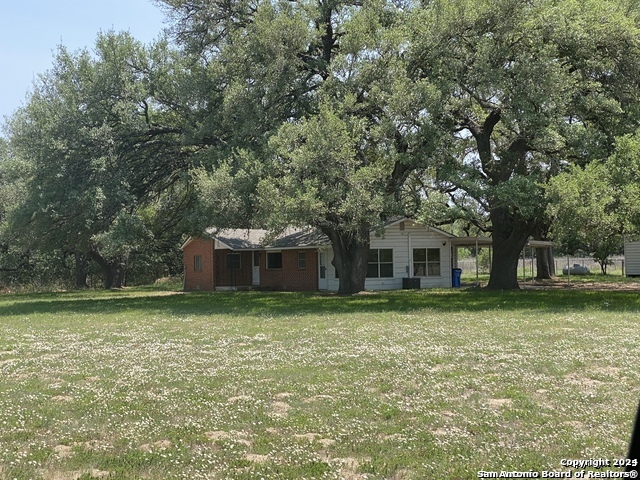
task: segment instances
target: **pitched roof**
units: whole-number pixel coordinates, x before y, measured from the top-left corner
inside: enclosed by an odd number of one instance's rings
[[[214,239],[225,247],[232,250],[283,249],[310,248],[330,245],[329,238],[319,230],[311,227],[303,228],[288,228],[280,235],[265,244],[264,241],[268,236],[269,231],[264,229],[220,229],[213,227],[205,230],[205,236]],[[415,222],[415,220],[403,217],[396,217],[385,221],[384,230],[403,221]],[[430,230],[451,238],[456,236],[434,227],[424,226],[425,229]],[[192,240],[191,236],[182,246],[183,249]]]
[[[316,229],[299,229],[289,228],[265,245],[264,240],[268,235],[268,231],[263,229],[221,229],[209,228],[205,233],[210,237],[215,239],[231,250],[279,249],[294,248],[307,248],[327,245],[330,243],[328,238]]]
[[[398,224],[402,222],[411,222],[427,230],[431,230],[432,231],[440,234],[447,237],[452,238],[456,237],[455,235],[433,226],[427,226],[420,224],[415,220],[410,218],[404,217],[395,217],[386,221],[384,225],[385,229]]]

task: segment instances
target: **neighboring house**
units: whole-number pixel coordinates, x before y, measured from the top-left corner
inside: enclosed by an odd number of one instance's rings
[[[625,237],[624,242],[624,264],[625,276],[632,277],[640,276],[640,240],[637,238],[633,238]]]
[[[191,237],[182,245],[184,266],[184,290],[225,290],[258,288],[262,289],[308,291],[326,290],[337,291],[339,282],[336,270],[331,263],[333,259],[333,252],[328,238],[316,230],[289,230],[275,240],[262,243],[268,231],[255,229],[221,230],[209,229],[200,237]],[[432,227],[424,227],[407,218],[388,222],[381,237],[372,233],[368,269],[365,286],[366,290],[389,290],[403,288],[403,279],[413,277],[421,288],[451,287],[452,251],[453,235]]]

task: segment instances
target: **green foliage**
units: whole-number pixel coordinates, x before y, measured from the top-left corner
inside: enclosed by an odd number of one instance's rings
[[[449,136],[442,144],[443,154],[436,158],[437,183],[448,192],[465,192],[450,197],[451,203],[470,195],[481,207],[480,213],[490,217],[496,249],[494,260],[509,267],[509,271],[494,268],[491,275],[498,280],[494,287],[516,286],[513,259],[528,237],[546,223],[543,185],[568,163],[584,165],[595,160],[608,157],[614,150],[614,136],[632,132],[638,119],[639,93],[634,80],[639,72],[638,9],[618,0],[561,1],[539,0],[530,2],[512,1],[457,0],[429,2],[408,14],[412,35],[408,50],[410,71],[417,84],[428,84],[424,107],[432,124]],[[461,208],[461,213],[468,215],[473,210]]]
[[[268,223],[276,228],[283,228],[292,223],[318,225],[333,223],[345,231],[357,231],[361,226],[374,224],[383,214],[385,206],[384,189],[390,166],[386,161],[369,157],[364,161],[360,153],[366,148],[367,134],[366,121],[346,115],[344,119],[328,105],[321,105],[319,114],[294,124],[284,125],[270,143],[276,156],[272,166],[272,175],[262,180],[257,187],[261,202],[260,207]]]
[[[548,211],[554,220],[552,231],[554,239],[562,244],[572,254],[579,249],[586,250],[600,265],[604,274],[609,263],[608,256],[619,250],[622,240],[624,222],[618,196],[607,164],[593,162],[583,168],[576,166],[552,179],[546,188],[549,201]]]
[[[136,257],[154,263],[172,257],[182,233],[198,233],[206,226],[262,226],[275,231],[292,224],[321,227],[338,244],[353,246],[342,253],[355,259],[356,245],[366,249],[369,231],[393,215],[409,214],[429,223],[461,222],[455,229],[493,231],[498,264],[518,249],[532,233],[547,230],[545,183],[561,171],[608,158],[620,190],[616,208],[624,210],[625,230],[640,223],[640,182],[623,182],[626,169],[636,161],[636,137],[640,106],[636,79],[640,76],[639,8],[624,0],[459,0],[416,3],[331,1],[262,1],[160,0],[172,22],[170,29],[179,49],[166,38],[146,47],[126,34],[99,34],[93,52],[58,50],[52,69],[40,77],[26,105],[8,121],[7,142],[0,142],[0,236],[16,252],[86,252],[105,268],[122,267]]]
[[[103,267],[125,269],[130,254],[162,241],[178,225],[191,193],[184,183],[187,166],[182,161],[176,113],[153,97],[154,92],[162,91],[164,67],[161,51],[167,46],[162,44],[146,48],[126,34],[98,34],[94,55],[85,50],[73,54],[60,47],[51,70],[40,77],[27,104],[10,119],[8,126],[10,153],[19,163],[21,171],[21,197],[13,199],[4,232],[24,250],[35,249],[45,252],[84,252],[97,259]],[[2,166],[3,173],[16,170]]]

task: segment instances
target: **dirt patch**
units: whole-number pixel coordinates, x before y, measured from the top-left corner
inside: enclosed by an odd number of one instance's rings
[[[615,379],[619,379],[620,375],[620,369],[616,367],[608,366],[606,367],[595,367],[591,370],[595,373],[598,374],[605,376],[608,376],[615,377]]]
[[[408,470],[400,469],[402,470],[397,470],[390,478],[389,476],[389,480],[405,480],[410,478],[411,476],[409,471]]]
[[[564,377],[567,382],[576,385],[581,385],[582,389],[588,392],[592,392],[596,390],[596,388],[604,383],[599,380],[594,379],[582,376],[575,373],[571,373]]]
[[[334,459],[334,461],[338,461],[342,464],[339,475],[341,479],[346,480],[363,480],[368,477],[364,474],[358,473],[357,470],[360,465],[360,460],[350,457],[346,458]]]
[[[59,457],[64,458],[70,457],[73,453],[72,451],[72,447],[67,445],[58,445],[53,448],[53,449]]]
[[[171,448],[172,444],[169,440],[160,440],[162,441],[158,441],[151,444],[144,444],[139,447],[139,449],[143,451],[148,452],[155,450],[161,450],[159,451],[165,450]]]
[[[497,399],[493,398],[495,399],[489,399],[488,401],[488,405],[492,408],[497,409],[499,408],[511,406],[514,402],[510,399],[504,398]]]
[[[562,423],[562,424],[570,427],[581,432],[587,432],[588,430],[585,425],[584,423],[577,421],[567,421]]]
[[[46,480],[76,480],[80,478],[85,472],[79,471],[68,471],[48,470],[41,473],[42,477]]]
[[[322,438],[317,441],[325,448],[329,448],[328,447],[336,444],[336,441],[332,439],[326,438]]]
[[[83,475],[88,474],[93,478],[108,478],[111,472],[95,469],[84,471],[59,471],[55,470],[51,471],[44,471],[41,473],[42,477],[46,480],[76,480],[82,477]]]
[[[252,399],[253,398],[247,395],[241,395],[237,396],[231,397],[227,399],[227,403],[231,403],[230,404],[243,401],[251,401]]]
[[[230,432],[220,431],[211,431],[209,432],[205,432],[205,436],[211,441],[215,442],[220,441],[232,441],[238,444],[242,444],[248,447],[252,446],[252,442],[246,438],[249,436],[246,432],[240,432],[234,431]]]
[[[110,474],[110,472],[106,471],[102,471],[97,469],[93,469],[88,473],[94,478],[107,478]]]
[[[205,432],[205,436],[211,441],[217,442],[216,441],[230,440],[231,439],[231,435],[227,432],[223,431],[212,431],[208,432]]]
[[[582,290],[607,291],[640,291],[640,283],[630,282],[598,282],[594,281],[584,282],[571,282],[569,285],[566,280],[551,280],[537,281],[533,283],[520,283],[520,288],[530,290],[559,290],[563,289]]]
[[[273,413],[277,416],[282,417],[286,417],[291,407],[288,403],[280,401],[276,401],[271,405]]]
[[[270,458],[268,455],[248,454],[247,454],[245,458],[249,461],[262,464],[270,462]]]
[[[381,441],[403,441],[407,439],[402,435],[400,434],[395,433],[397,434],[379,434],[377,438]]]
[[[285,400],[293,396],[293,394],[288,392],[281,392],[283,393],[276,394],[275,397],[276,400]]]

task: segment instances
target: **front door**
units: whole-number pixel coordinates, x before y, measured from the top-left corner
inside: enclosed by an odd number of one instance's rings
[[[327,275],[327,255],[326,251],[318,251],[318,263],[319,267],[318,272],[319,276],[318,283],[318,290],[328,290]]]
[[[252,281],[252,285],[256,286],[260,285],[260,252],[258,251],[254,251],[253,254],[253,260]]]

